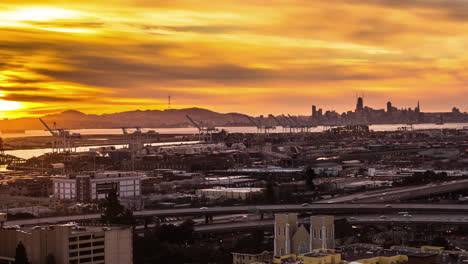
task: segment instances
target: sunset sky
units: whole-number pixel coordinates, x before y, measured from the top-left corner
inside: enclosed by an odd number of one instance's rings
[[[2,0],[0,6],[0,118],[6,118],[41,115],[74,109],[89,113],[108,113],[139,109],[166,109],[167,95],[171,95],[173,108],[202,107],[221,112],[241,112],[254,115],[274,113],[309,114],[312,103],[324,108],[344,111],[354,108],[356,93],[364,94],[366,105],[376,108],[383,108],[389,99],[398,107],[414,107],[420,99],[422,111],[449,111],[454,106],[468,112],[468,0],[243,0],[190,1],[186,0],[162,0],[38,1]]]

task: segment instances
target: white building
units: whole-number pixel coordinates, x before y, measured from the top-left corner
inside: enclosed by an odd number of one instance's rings
[[[137,198],[141,196],[141,179],[146,175],[132,171],[128,172],[110,171],[108,172],[99,172],[92,175],[78,175],[74,178],[58,178],[53,180],[54,190],[54,198],[58,200],[73,200],[84,201],[104,199],[111,189],[116,188],[118,194],[120,198]]]

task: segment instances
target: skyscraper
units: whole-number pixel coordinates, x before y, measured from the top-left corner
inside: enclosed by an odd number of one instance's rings
[[[357,100],[356,111],[362,111],[364,107],[363,99],[362,97],[358,97]]]
[[[391,113],[392,111],[392,107],[393,107],[391,102],[389,101],[387,104],[387,113]]]

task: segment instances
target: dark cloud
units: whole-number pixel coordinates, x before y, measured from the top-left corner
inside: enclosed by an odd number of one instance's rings
[[[324,64],[316,65],[307,65],[301,68],[291,69],[286,68],[279,70],[274,69],[254,68],[229,64],[217,64],[199,67],[182,65],[178,66],[171,65],[149,64],[122,58],[114,58],[90,56],[81,56],[67,60],[75,70],[61,70],[35,69],[36,72],[53,78],[81,84],[114,88],[130,88],[135,85],[149,83],[161,84],[182,81],[202,81],[221,84],[236,85],[248,82],[273,81],[285,80],[290,81],[332,81],[392,79],[404,77],[414,77],[423,74],[425,69],[386,65],[381,65],[372,71],[367,68],[362,69],[358,66],[328,65]]]
[[[430,13],[418,12],[420,13],[415,12],[414,14],[425,16],[429,18],[433,19],[434,12],[440,12],[444,18],[460,21],[468,22],[468,1],[464,0],[338,0],[339,2],[343,2],[355,4],[367,4],[392,8],[403,9],[419,9],[419,10],[423,9],[435,11]],[[435,22],[432,19],[431,22]]]
[[[20,91],[36,91],[43,90],[43,88],[32,87],[14,86],[1,86],[0,84],[0,91],[7,91],[11,92]]]
[[[81,98],[71,98],[61,97],[49,96],[37,95],[17,94],[6,94],[8,95],[2,97],[2,100],[21,102],[51,102],[55,103],[64,102],[74,102],[83,101],[83,99]]]

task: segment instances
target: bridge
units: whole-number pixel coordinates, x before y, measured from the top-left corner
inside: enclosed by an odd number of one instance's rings
[[[343,218],[347,218],[348,222],[353,225],[383,224],[413,225],[447,225],[451,226],[460,225],[468,226],[468,216],[460,214],[452,215],[430,215],[424,214],[422,215],[414,215],[410,217],[399,215],[386,215],[384,217],[377,215],[353,216],[341,217]],[[230,232],[243,231],[261,228],[269,230],[273,229],[274,225],[274,220],[260,220],[256,221],[235,222],[214,224],[195,226],[194,231],[198,233],[210,233],[219,232],[217,233]],[[308,219],[301,219],[300,223],[306,223]]]
[[[154,210],[134,211],[134,217],[176,217],[189,216],[196,217],[205,216],[207,220],[206,222],[210,222],[210,217],[217,215],[248,214],[255,214],[260,215],[262,219],[264,214],[269,214],[289,212],[312,214],[347,215],[376,214],[388,214],[400,212],[406,212],[422,214],[468,214],[468,205],[464,204],[362,204],[303,204],[301,205],[293,204],[287,205],[270,205],[248,206],[215,207],[205,208],[194,208],[174,209]],[[91,221],[100,219],[100,214],[90,214],[86,215],[77,215],[39,218],[20,220],[6,221],[4,225],[36,225],[62,223],[81,221]]]
[[[373,191],[365,192],[323,200],[318,201],[315,203],[326,203],[330,204],[339,203],[347,203],[351,202],[358,203],[382,203],[406,200],[440,194],[454,192],[468,189],[468,179],[462,179],[460,180],[456,180],[449,182],[433,183],[424,185],[400,187],[396,188],[382,189]]]

